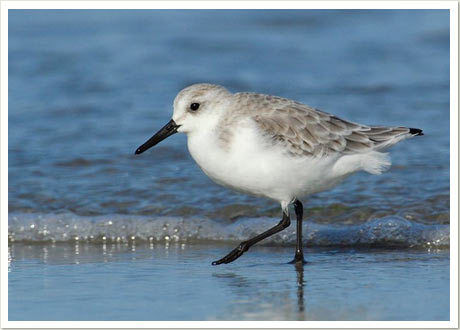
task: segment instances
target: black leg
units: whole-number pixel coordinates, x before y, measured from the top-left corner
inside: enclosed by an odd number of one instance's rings
[[[294,203],[295,212],[296,214],[297,224],[296,249],[295,256],[293,261],[290,262],[292,263],[296,263],[305,264],[306,262],[304,259],[302,245],[302,225],[303,211],[303,207],[302,203],[298,200],[297,199]]]
[[[217,261],[212,262],[212,265],[218,265],[224,263],[226,264],[232,262],[238,258],[251,247],[251,246],[264,239],[287,228],[290,224],[290,219],[289,215],[283,212],[283,218],[278,224],[266,231],[246,241],[241,242],[237,247],[224,257]]]

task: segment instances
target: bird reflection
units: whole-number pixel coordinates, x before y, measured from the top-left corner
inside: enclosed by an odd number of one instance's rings
[[[261,273],[247,272],[247,268],[244,272],[237,271],[213,272],[213,277],[217,278],[230,288],[232,293],[237,296],[233,299],[229,300],[229,304],[225,319],[278,320],[306,320],[305,291],[306,282],[304,279],[304,265],[300,262],[293,265],[281,264],[274,265],[281,268],[274,272],[275,277],[271,278],[266,276]],[[273,283],[274,280],[288,280],[283,282],[286,284]]]
[[[299,318],[303,320],[305,307],[304,300],[304,265],[301,263],[295,263],[295,268],[297,276],[297,303],[299,315]]]

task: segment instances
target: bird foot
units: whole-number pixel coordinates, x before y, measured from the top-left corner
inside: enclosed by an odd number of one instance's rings
[[[226,264],[232,262],[238,258],[245,252],[250,248],[246,242],[242,242],[233,250],[224,257],[216,261],[212,261],[212,265],[218,265],[223,263]]]
[[[293,260],[288,263],[291,264],[307,264],[307,261],[305,261],[304,257],[302,252],[296,252],[295,256]]]

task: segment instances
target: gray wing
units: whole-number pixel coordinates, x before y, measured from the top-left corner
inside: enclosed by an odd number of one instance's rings
[[[265,107],[263,111],[257,111],[252,117],[264,134],[284,147],[290,154],[299,155],[322,156],[333,153],[352,154],[366,152],[372,150],[382,150],[410,136],[421,134],[421,131],[416,133],[411,128],[399,127],[366,126],[341,119],[333,115],[290,100],[268,96],[264,96],[273,102],[265,102]]]

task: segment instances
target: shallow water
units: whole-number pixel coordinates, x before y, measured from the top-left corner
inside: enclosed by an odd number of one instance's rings
[[[449,320],[449,273],[444,270],[449,267],[449,254],[445,251],[419,251],[339,249],[306,249],[308,264],[299,268],[287,263],[293,256],[291,248],[256,247],[237,262],[221,267],[210,266],[210,261],[226,253],[233,246],[206,245],[156,244],[58,245],[37,246],[19,244],[10,248],[10,288],[14,293],[9,295],[9,320],[284,320]]]
[[[63,319],[85,318],[126,319],[319,319],[448,319],[450,222],[449,213],[449,11],[417,10],[353,11],[322,10],[290,11],[13,11],[9,13],[9,189],[10,319],[32,319],[62,317],[49,312],[59,306]],[[185,86],[197,82],[221,83],[233,92],[252,91],[292,98],[350,120],[367,124],[396,125],[423,128],[425,135],[403,142],[391,149],[393,168],[379,177],[360,172],[332,190],[305,198],[304,242],[311,250],[312,264],[305,269],[305,304],[311,304],[304,314],[297,313],[296,271],[283,264],[295,245],[294,225],[255,248],[232,265],[208,268],[208,264],[237,243],[279,222],[281,208],[274,202],[233,192],[210,181],[188,155],[185,136],[178,134],[138,157],[133,151],[171,118],[173,96]],[[145,290],[146,285],[165,297],[157,313],[147,308],[154,304]],[[150,250],[150,245],[178,244],[185,247],[168,255],[163,248]],[[363,279],[369,280],[379,275],[379,282],[368,290],[354,290]],[[359,276],[348,276],[348,268],[336,259],[334,250],[351,263]],[[321,288],[339,286],[337,300],[330,300]],[[75,261],[75,244],[88,248],[84,260]],[[118,246],[114,259],[104,259],[103,247]],[[206,298],[198,305],[190,290],[198,288]],[[109,284],[101,297],[96,290],[105,278]],[[126,285],[122,300],[117,299],[117,284]],[[165,280],[152,282],[148,272],[157,272]],[[344,312],[327,316],[332,306],[340,306]],[[77,317],[76,307],[87,306],[88,313]],[[191,272],[198,273],[194,283],[183,279]],[[375,302],[388,300],[380,315]],[[118,314],[113,311],[132,303],[134,307]],[[284,288],[278,283],[283,276],[292,278]],[[75,292],[74,282],[84,281],[81,291]],[[25,294],[33,287],[42,288],[33,295]],[[393,276],[408,275],[398,284]],[[133,276],[139,272],[144,276],[139,282]],[[238,282],[250,283],[240,291]],[[180,289],[169,297],[175,283]],[[392,302],[397,293],[405,299]],[[131,244],[145,247],[131,251]],[[70,298],[62,303],[59,293]],[[274,306],[289,306],[282,312]]]

